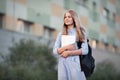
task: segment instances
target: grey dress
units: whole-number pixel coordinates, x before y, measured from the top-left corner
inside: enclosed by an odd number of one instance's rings
[[[84,73],[85,72],[81,72],[80,62],[79,59],[79,55],[71,56],[66,57],[68,58],[64,58],[59,55],[57,51],[57,49],[61,47],[61,33],[59,33],[56,40],[55,44],[53,48],[53,53],[59,57],[57,57],[58,59],[58,80],[86,80]],[[83,44],[82,42],[81,50],[82,48],[82,55],[86,55],[88,52],[88,46],[86,38]],[[76,29],[74,28],[70,30],[68,30],[68,35],[76,35]],[[75,42],[76,49],[78,49],[77,45]]]

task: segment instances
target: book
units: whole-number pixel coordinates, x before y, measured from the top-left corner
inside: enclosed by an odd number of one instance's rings
[[[75,43],[76,40],[75,35],[62,35],[61,41],[62,47],[68,45]]]

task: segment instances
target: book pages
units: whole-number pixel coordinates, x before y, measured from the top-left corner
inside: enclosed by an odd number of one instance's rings
[[[62,47],[68,45],[75,43],[75,39],[76,41],[75,36],[76,35],[62,35],[61,42],[62,43]]]

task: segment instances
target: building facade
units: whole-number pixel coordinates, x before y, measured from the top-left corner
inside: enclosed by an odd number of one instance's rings
[[[80,19],[82,25],[85,26],[88,33],[88,35],[87,35],[90,40],[90,42],[91,46],[95,49],[99,49],[108,51],[116,53],[120,53],[120,5],[120,0],[0,0],[0,40],[1,50],[5,51],[7,50],[2,50],[7,46],[12,45],[13,42],[19,41],[19,39],[24,38],[31,38],[35,37],[37,41],[43,41],[45,44],[47,40],[48,44],[49,42],[53,43],[50,45],[53,45],[54,41],[55,40],[58,33],[61,30],[63,22],[63,16],[66,10],[71,9],[75,10],[79,15],[79,19]]]

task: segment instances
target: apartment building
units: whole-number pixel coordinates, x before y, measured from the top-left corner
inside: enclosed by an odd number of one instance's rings
[[[44,43],[48,42],[49,43],[53,43],[50,45],[53,45],[57,35],[60,30],[61,30],[63,22],[63,16],[65,11],[69,9],[72,9],[76,11],[79,15],[80,20],[82,25],[85,26],[87,31],[88,35],[87,35],[90,41],[91,46],[95,49],[99,49],[108,51],[116,53],[120,53],[120,5],[120,0],[0,0],[0,51],[6,51],[6,47],[9,46],[11,46],[14,42],[18,41],[23,38],[29,38],[44,42]]]

